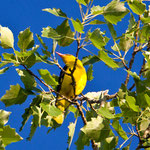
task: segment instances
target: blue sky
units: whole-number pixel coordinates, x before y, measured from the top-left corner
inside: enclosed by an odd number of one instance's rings
[[[15,49],[18,49],[17,45],[18,35],[20,31],[25,30],[28,26],[34,34],[36,40],[35,44],[39,44],[35,36],[35,34],[41,35],[42,28],[45,27],[50,26],[54,28],[64,20],[62,18],[58,18],[46,12],[43,12],[42,9],[47,8],[60,8],[70,17],[76,18],[80,18],[79,8],[75,0],[13,0],[1,0],[0,9],[0,23],[2,26],[6,26],[10,28],[14,34],[15,42]],[[48,134],[47,133],[48,128],[44,127],[38,128],[33,138],[30,142],[26,140],[28,136],[30,128],[29,128],[31,119],[25,127],[22,132],[18,133],[25,139],[24,140],[7,146],[6,150],[39,150],[43,149],[46,150],[53,149],[58,150],[67,148],[67,138],[68,128],[69,122],[73,122],[74,120],[70,114],[62,126],[55,131],[53,131]],[[99,62],[94,65],[94,80],[88,83],[83,93],[86,93],[90,91],[99,91],[109,89],[110,93],[111,94],[115,93],[119,88],[124,81],[126,76],[126,72],[121,69],[114,71],[106,66],[103,62]],[[4,105],[0,101],[0,109],[4,109],[12,112],[10,117],[9,124],[19,132],[19,128],[22,120],[21,116],[24,112],[24,108],[28,107],[32,99],[28,98],[28,100],[23,104],[5,108]],[[6,89],[9,89],[9,85],[14,85],[20,83],[20,79],[17,75],[16,71],[12,68],[4,74],[0,76],[0,97],[4,94]],[[130,16],[129,14],[123,19],[123,23],[119,22],[115,28],[117,31],[119,37],[123,31],[124,33],[128,24],[128,20]],[[59,75],[60,70],[56,66],[53,70],[53,67],[46,65],[37,65],[32,69],[36,73],[36,69],[44,68],[50,70],[50,72]],[[68,53],[75,54],[75,44],[71,45],[71,46],[63,48],[59,48],[58,51],[64,53]],[[76,141],[79,131],[83,124],[79,118],[78,122],[74,142]],[[93,4],[103,6],[110,2],[110,0],[101,1],[95,0]],[[107,36],[110,37],[110,34],[107,33],[108,29],[106,25],[102,26],[98,26],[102,31],[106,31]],[[52,44],[49,39],[45,39],[47,45],[51,48]],[[79,55],[84,56],[88,55],[88,53],[82,50]],[[13,50],[4,50],[0,47],[0,53],[12,51]],[[137,67],[140,62],[135,62],[135,72]],[[97,53],[97,49],[90,49],[93,53]],[[111,44],[111,40],[107,48],[110,49]],[[75,149],[74,143],[71,147],[72,150]],[[136,138],[134,142],[138,142]],[[61,64],[63,64],[60,59]],[[133,147],[134,150],[134,144]]]

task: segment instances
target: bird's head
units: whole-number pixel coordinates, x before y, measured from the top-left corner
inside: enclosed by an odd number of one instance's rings
[[[67,66],[71,68],[74,67],[74,62],[75,64],[76,57],[75,57],[72,55],[68,54],[64,54],[56,52],[62,59],[63,61],[66,65]],[[77,62],[77,66],[80,66],[78,67],[83,66],[81,61],[78,59]]]

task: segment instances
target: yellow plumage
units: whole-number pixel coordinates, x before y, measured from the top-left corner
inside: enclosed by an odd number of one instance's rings
[[[77,61],[75,70],[73,74],[73,77],[75,81],[75,88],[74,88],[73,84],[72,77],[62,72],[60,76],[59,83],[60,85],[58,87],[58,92],[62,95],[70,99],[72,99],[76,96],[74,95],[78,95],[82,92],[86,85],[87,79],[86,71],[84,67],[83,66],[82,62],[78,59]],[[68,74],[72,72],[69,70],[73,70],[76,58],[72,55],[68,54],[65,54],[57,53],[63,60],[66,66],[64,68]],[[65,110],[70,104],[69,102],[63,99],[59,96],[58,95],[56,105],[60,110],[65,111]],[[61,115],[54,118],[54,119],[57,123],[62,124],[64,119],[64,114]],[[75,91],[73,90],[75,89]]]

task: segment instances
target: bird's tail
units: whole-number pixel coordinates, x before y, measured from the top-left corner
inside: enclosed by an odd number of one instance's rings
[[[58,100],[62,98],[60,97],[56,98],[58,99],[56,103],[57,108],[59,108],[62,112],[63,110],[63,113],[62,114],[58,116],[53,118],[58,124],[62,124],[64,120],[64,112],[68,106],[70,105],[70,103],[64,99],[60,100]]]

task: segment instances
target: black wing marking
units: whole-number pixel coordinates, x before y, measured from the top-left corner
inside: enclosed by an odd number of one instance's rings
[[[58,93],[61,89],[61,87],[64,77],[65,73],[61,70],[58,82],[59,84],[57,87],[57,91]],[[68,67],[65,65],[63,69],[66,71]]]

